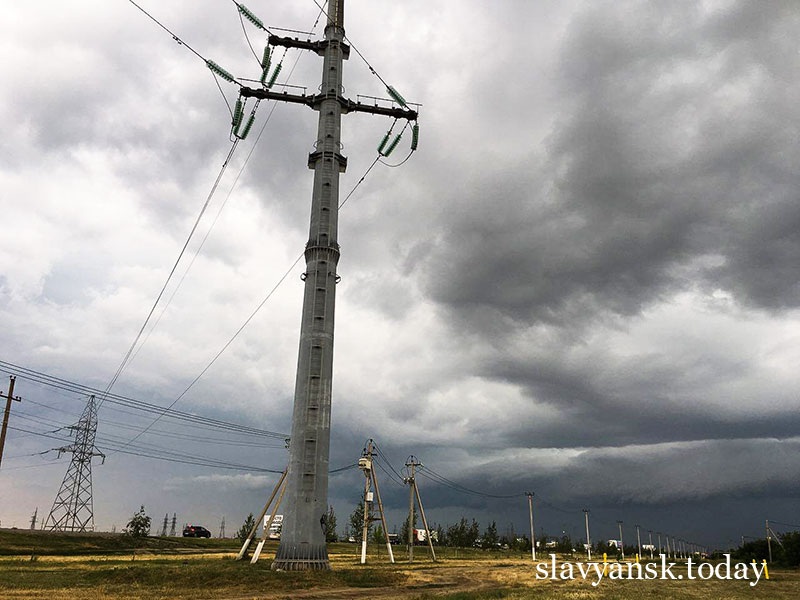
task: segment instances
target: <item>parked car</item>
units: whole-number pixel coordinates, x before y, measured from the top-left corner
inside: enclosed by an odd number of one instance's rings
[[[201,526],[197,525],[187,525],[183,530],[183,537],[200,537],[211,538],[211,532],[205,528]]]

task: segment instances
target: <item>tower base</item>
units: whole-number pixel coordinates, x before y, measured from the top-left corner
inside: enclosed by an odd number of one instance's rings
[[[296,571],[317,570],[329,570],[331,569],[326,546],[324,543],[318,545],[302,544],[285,544],[281,543],[278,548],[276,555],[271,567],[272,570]]]

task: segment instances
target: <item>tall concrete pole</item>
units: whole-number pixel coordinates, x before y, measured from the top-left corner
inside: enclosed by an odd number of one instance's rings
[[[621,555],[623,562],[625,559],[624,547],[623,534],[622,529],[623,521],[619,520],[617,522],[619,527],[620,545]]]
[[[640,561],[642,557],[641,546],[640,531],[640,527],[637,523],[635,526],[637,535],[638,555]]]
[[[591,544],[589,530],[589,521],[588,516],[589,510],[585,509],[583,510],[585,517],[585,526],[586,532],[587,548],[588,560],[591,560]]]
[[[532,559],[535,563],[536,560],[535,539],[535,533],[534,520],[532,500],[534,493],[529,491],[527,494],[529,507],[530,525],[531,536],[532,550]]]
[[[768,549],[768,554],[769,562],[771,565],[772,561],[771,540],[769,524],[768,520],[765,520],[766,536],[767,543]]]
[[[651,560],[654,558],[653,553],[653,545],[652,534],[652,530],[648,530],[649,543],[650,547],[650,556]]]
[[[328,7],[320,101],[315,107],[319,112],[316,151],[309,156],[309,168],[314,169],[314,176],[309,238],[305,248],[306,269],[304,275],[305,285],[289,457],[286,509],[280,543],[272,566],[272,570],[330,570],[322,517],[327,511],[335,294],[339,256],[338,219],[339,175],[345,170],[346,160],[341,154],[342,79],[344,27],[344,0],[329,0]]]

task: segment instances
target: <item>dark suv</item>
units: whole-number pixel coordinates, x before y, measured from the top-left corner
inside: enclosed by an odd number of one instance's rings
[[[211,538],[211,532],[205,528],[201,526],[193,525],[187,525],[183,531],[183,537],[200,537]]]

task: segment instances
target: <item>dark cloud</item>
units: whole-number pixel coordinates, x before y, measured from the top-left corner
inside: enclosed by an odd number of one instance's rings
[[[519,322],[552,321],[563,324],[590,319],[602,312],[632,316],[663,297],[701,281],[733,292],[739,302],[769,308],[796,307],[798,297],[796,175],[789,166],[797,160],[797,122],[791,88],[773,64],[798,65],[797,51],[789,52],[790,24],[798,17],[787,5],[770,19],[760,15],[757,28],[735,28],[725,37],[719,31],[743,9],[738,3],[719,16],[709,16],[686,4],[654,6],[635,3],[622,7],[603,4],[577,16],[568,29],[561,54],[563,109],[539,159],[534,154],[487,178],[474,177],[470,194],[457,200],[471,208],[448,215],[443,240],[427,265],[430,296],[473,318],[472,308],[495,310]],[[707,256],[720,257],[721,267],[701,270],[690,280],[682,270]]]
[[[416,0],[400,5],[349,10],[348,33],[383,77],[423,107],[420,151],[399,170],[377,165],[342,211],[331,465],[350,464],[366,438],[376,437],[398,466],[412,452],[443,474],[475,489],[514,494],[530,488],[564,509],[580,503],[642,521],[681,524],[675,507],[691,500],[693,530],[733,529],[765,497],[784,511],[796,489],[796,329],[800,274],[800,211],[797,200],[797,12],[793,2],[573,2],[437,3]],[[0,243],[0,319],[17,361],[102,388],[132,339],[227,152],[228,112],[205,65],[131,6],[71,10],[36,27],[20,5],[9,13],[9,84],[0,95],[6,143],[0,150],[4,217],[16,227]],[[270,118],[217,226],[173,305],[119,385],[119,391],[165,406],[183,390],[284,273],[305,242],[312,178],[304,163],[315,139],[316,114],[304,107],[262,103],[249,143],[240,145],[209,211],[212,216],[243,164],[262,125]],[[289,427],[299,324],[300,267],[179,407],[280,432]],[[203,516],[256,510],[271,480],[222,476],[192,467],[153,466],[115,457],[95,480],[104,525],[142,502]],[[232,5],[209,1],[152,9],[193,47],[240,76],[259,76]],[[525,524],[525,507],[458,493],[425,480],[423,493],[437,523],[474,515],[484,523],[501,515]],[[348,114],[342,129],[349,169],[341,181],[342,197],[359,183],[389,122],[376,117]],[[304,29],[318,13],[311,2],[258,6],[264,21]],[[331,479],[331,497],[343,524],[363,484],[357,471]],[[346,94],[383,94],[381,83],[355,54],[347,64]],[[14,491],[33,503],[52,496],[61,475],[48,466],[49,485],[23,475]],[[303,52],[292,80],[314,91],[320,62]],[[228,448],[220,456],[273,467],[286,459],[281,449],[247,456]],[[394,524],[402,522],[407,490],[387,483],[386,501]],[[547,527],[570,529],[581,513],[543,515]],[[738,515],[732,526],[712,515],[717,504]],[[24,451],[42,450],[35,440],[20,440]]]

